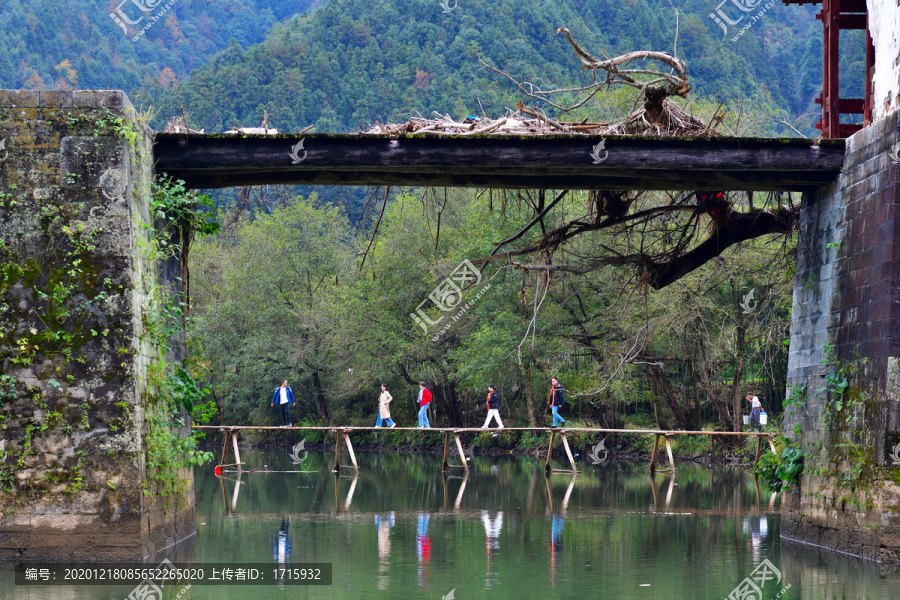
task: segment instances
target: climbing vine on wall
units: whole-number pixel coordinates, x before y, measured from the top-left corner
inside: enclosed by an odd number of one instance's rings
[[[194,370],[201,368],[201,363],[188,357],[183,366],[166,358],[175,351],[184,323],[184,295],[152,281],[142,315],[143,337],[155,350],[156,357],[148,367],[145,393],[147,401],[145,414],[146,432],[144,437],[146,453],[147,494],[153,488],[164,497],[181,494],[186,486],[180,471],[213,459],[212,452],[199,450],[198,442],[203,435],[189,429],[189,421],[207,423],[216,411],[213,402],[202,402],[210,391],[196,385]],[[151,224],[145,224],[149,240],[141,246],[146,259],[157,264],[175,257],[184,260],[194,236],[216,233],[219,224],[209,219],[205,211],[209,205],[206,198],[186,189],[183,181],[174,181],[164,176],[152,186]]]

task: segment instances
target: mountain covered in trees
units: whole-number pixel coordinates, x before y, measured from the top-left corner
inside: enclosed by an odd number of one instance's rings
[[[156,0],[81,0],[74,2],[60,2],[56,0],[4,0],[0,6],[0,87],[7,89],[123,89],[135,103],[152,100],[146,96],[145,86],[157,91],[169,88],[174,82],[187,79],[191,71],[200,67],[216,53],[226,48],[231,40],[246,47],[261,42],[274,24],[319,4],[318,0],[177,0],[170,9],[160,13],[167,3]],[[126,33],[112,17],[119,9],[128,21],[138,21],[134,26],[128,25]],[[131,39],[155,14],[160,17],[136,42]],[[154,9],[146,16],[137,5]]]
[[[460,118],[468,114],[498,115],[520,98],[511,82],[481,67],[479,59],[541,86],[567,85],[585,81],[573,52],[556,28],[567,27],[586,48],[599,49],[611,56],[635,50],[673,51],[686,61],[695,96],[760,104],[788,119],[810,110],[821,80],[821,27],[808,8],[776,6],[733,43],[710,17],[708,2],[685,0],[676,4],[679,16],[667,0],[590,0],[462,1],[449,13],[437,1],[411,0],[372,2],[365,0],[333,0],[316,10],[274,26],[262,43],[248,49],[235,42],[163,96],[161,117],[174,114],[184,105],[196,123],[210,131],[221,131],[236,124],[259,125],[265,112],[280,131],[296,131],[313,124],[317,131],[355,131],[376,121],[401,121],[417,112],[427,117],[434,111]]]
[[[387,381],[397,398],[395,418],[411,421],[417,380],[424,379],[433,387],[438,424],[470,425],[481,421],[486,383],[500,386],[503,418],[510,424],[543,423],[548,375],[559,375],[570,392],[568,412],[575,422],[697,428],[710,424],[731,429],[740,419],[740,393],[751,386],[761,391],[768,408],[780,409],[783,400],[794,237],[743,243],[666,289],[652,293],[632,270],[610,268],[583,273],[540,274],[509,263],[484,268],[484,291],[446,332],[423,331],[412,316],[461,261],[483,256],[537,217],[552,191],[398,190],[341,200],[327,187],[320,195],[272,194],[258,211],[239,213],[225,202],[220,234],[200,240],[191,254],[190,371],[209,388],[223,423],[271,423],[266,393],[287,376],[299,397],[298,411],[312,421],[367,425],[373,419],[376,384]],[[314,125],[317,131],[355,131],[377,122],[403,121],[416,114],[498,115],[528,98],[508,79],[482,66],[481,61],[541,87],[575,86],[589,81],[558,28],[566,26],[585,48],[611,56],[637,50],[667,51],[685,60],[698,110],[724,104],[732,111],[727,123],[751,136],[789,133],[782,119],[811,135],[816,96],[821,83],[821,26],[810,7],[774,5],[735,41],[709,16],[716,6],[701,0],[454,0],[454,4],[420,0],[367,1],[177,0],[167,14],[133,42],[136,26],[121,27],[110,15],[153,0],[91,0],[59,6],[46,0],[12,1],[0,10],[0,86],[36,89],[122,88],[136,104],[160,109],[152,124],[158,130],[184,107],[191,126],[213,132],[268,121],[284,133]],[[541,230],[599,210],[596,196],[579,191],[542,216]],[[622,116],[636,96],[612,89],[583,106],[576,118]],[[597,231],[557,250],[560,256],[589,256],[595,248],[631,240],[617,231]],[[852,32],[842,47],[846,73],[862,60],[861,42]],[[845,78],[843,96],[859,96],[860,79]],[[706,216],[699,216],[701,231],[713,226]],[[242,190],[246,200],[263,191]],[[661,193],[647,202],[667,203]],[[759,302],[748,312],[746,298]]]

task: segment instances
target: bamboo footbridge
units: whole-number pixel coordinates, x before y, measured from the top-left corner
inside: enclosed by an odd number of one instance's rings
[[[443,469],[462,468],[469,471],[460,435],[466,433],[496,433],[508,431],[533,432],[550,432],[550,437],[545,466],[545,473],[566,473],[575,474],[579,472],[566,436],[568,432],[627,434],[655,436],[650,462],[650,470],[654,473],[661,439],[664,444],[671,472],[675,473],[675,463],[670,438],[677,436],[690,435],[755,437],[757,442],[754,460],[755,465],[760,457],[762,439],[765,438],[772,452],[777,452],[772,439],[774,434],[763,432],[688,431],[674,430],[651,430],[631,429],[527,427],[479,428],[362,427],[336,426],[289,427],[273,426],[224,426],[194,425],[192,429],[224,431],[224,441],[219,467],[236,466],[240,468],[241,462],[238,445],[238,435],[240,431],[254,430],[301,431],[327,431],[335,434],[335,460],[333,472],[350,467],[340,464],[342,442],[346,445],[353,469],[360,470],[350,438],[350,433],[362,431],[400,431],[444,434],[443,457]],[[553,469],[550,462],[557,435],[560,439],[572,469]],[[448,460],[451,434],[454,439],[462,464],[450,464]],[[233,448],[235,463],[225,464],[229,445]]]

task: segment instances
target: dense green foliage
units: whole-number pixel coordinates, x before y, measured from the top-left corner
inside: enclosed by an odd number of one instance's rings
[[[201,343],[215,400],[224,423],[269,424],[277,419],[269,404],[273,388],[287,377],[298,399],[294,422],[366,425],[374,422],[378,385],[386,381],[394,396],[392,415],[399,424],[415,423],[415,381],[426,379],[435,397],[433,425],[481,425],[487,383],[496,383],[501,395],[501,413],[507,425],[546,423],[546,394],[550,376],[559,375],[569,393],[563,413],[579,422],[691,428],[710,426],[729,427],[747,387],[771,387],[764,400],[771,411],[780,408],[792,274],[780,245],[761,240],[733,250],[674,285],[656,292],[640,288],[628,269],[604,269],[582,275],[555,273],[549,286],[541,276],[505,265],[486,267],[477,286],[462,293],[461,312],[449,312],[425,333],[410,315],[462,261],[490,254],[494,244],[533,219],[535,196],[451,190],[417,195],[401,191],[388,202],[377,235],[369,248],[369,233],[355,236],[341,211],[314,198],[296,199],[268,214],[244,215],[214,238],[200,240],[193,252],[194,303],[189,335]],[[551,224],[584,209],[586,194],[574,194],[546,217]],[[598,233],[568,245],[565,252],[586,253],[592,245],[615,242],[609,233]],[[747,311],[746,291],[754,289],[756,303]],[[444,314],[431,307],[424,310],[431,321]]]
[[[262,44],[245,50],[235,42],[192,75],[191,81],[176,84],[164,99],[162,116],[175,115],[183,105],[196,123],[210,131],[221,131],[234,125],[257,125],[266,110],[271,123],[282,131],[295,131],[314,123],[317,131],[355,130],[377,121],[401,121],[418,112],[428,117],[434,111],[459,117],[484,111],[495,117],[520,99],[509,82],[483,69],[478,63],[479,56],[517,76],[546,86],[574,84],[581,76],[578,61],[557,28],[567,26],[586,48],[601,48],[608,56],[635,50],[673,51],[676,29],[675,13],[666,0],[615,2],[565,0],[517,2],[479,0],[462,4],[448,14],[435,2],[408,0],[374,3],[363,0],[333,0],[307,16],[296,17],[274,27]],[[697,95],[725,100],[745,99],[768,105],[795,116],[810,110],[820,80],[820,26],[807,8],[777,6],[736,42],[723,38],[717,25],[708,16],[711,7],[705,1],[689,0],[679,6],[677,55],[684,58]]]
[[[133,2],[120,3],[113,0],[82,0],[72,2],[4,0],[0,15],[0,89],[124,89],[134,102],[151,100],[177,80],[182,80],[217,52],[227,47],[229,39],[246,46],[261,42],[272,24],[317,5],[316,0],[180,0],[136,41],[131,41],[135,33],[149,22]],[[139,23],[128,27],[128,36],[110,16],[119,6],[129,19]],[[154,7],[154,14],[167,3],[156,0],[144,0],[144,6]]]
[[[804,451],[794,446],[786,445],[780,454],[772,453],[766,453],[762,455],[754,470],[769,490],[773,492],[778,492],[785,488],[790,488],[796,485],[803,470]]]

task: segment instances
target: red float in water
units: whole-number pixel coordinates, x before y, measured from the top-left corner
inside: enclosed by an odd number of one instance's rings
[[[222,467],[221,465],[217,465],[214,470],[216,476],[219,477],[221,476],[222,471]]]

